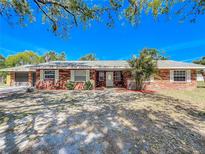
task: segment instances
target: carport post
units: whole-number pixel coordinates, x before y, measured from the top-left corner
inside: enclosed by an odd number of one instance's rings
[[[29,86],[30,86],[34,85],[32,84],[33,80],[32,72],[29,72],[28,74],[28,78]]]
[[[14,86],[15,84],[15,71],[14,73],[13,71],[9,73],[10,77],[10,86]]]

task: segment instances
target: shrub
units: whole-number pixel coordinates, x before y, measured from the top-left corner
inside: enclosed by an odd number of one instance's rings
[[[66,86],[68,90],[74,90],[74,82],[70,81],[68,82],[67,82]]]
[[[157,60],[160,59],[160,56],[157,50],[153,49],[143,49],[139,57],[133,56],[131,60],[128,61],[132,69],[132,73],[135,80],[136,86],[136,90],[143,90],[145,85],[144,84],[145,81],[150,79],[151,76],[156,74],[157,72]]]
[[[84,86],[84,90],[92,90],[93,89],[93,85],[90,81],[86,81],[88,82],[85,82]]]
[[[30,87],[26,89],[26,92],[30,92],[28,93],[33,92],[34,92],[34,88],[32,87]]]

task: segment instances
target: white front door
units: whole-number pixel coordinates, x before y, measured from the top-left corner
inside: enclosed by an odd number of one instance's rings
[[[113,87],[113,72],[106,72],[106,87]]]

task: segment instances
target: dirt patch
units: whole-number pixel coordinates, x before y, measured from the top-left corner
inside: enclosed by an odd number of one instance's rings
[[[202,109],[197,106],[193,102],[189,102],[163,95],[148,93],[120,91],[109,89],[101,91],[53,91],[48,92],[44,91],[15,95],[0,100],[0,152],[11,153],[35,153],[39,152],[44,153],[204,153],[205,149],[205,118]]]

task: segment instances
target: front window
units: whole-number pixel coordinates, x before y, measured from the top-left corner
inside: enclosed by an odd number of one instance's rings
[[[74,73],[74,80],[78,82],[82,82],[86,81],[86,70],[75,70]]]
[[[54,80],[55,78],[55,71],[53,70],[45,70],[44,73],[44,79],[47,80]]]
[[[121,81],[121,72],[115,72],[115,81]]]
[[[175,71],[174,72],[174,81],[186,81],[186,71],[182,70],[179,71],[179,70]]]
[[[99,72],[99,81],[104,81],[104,72]]]

